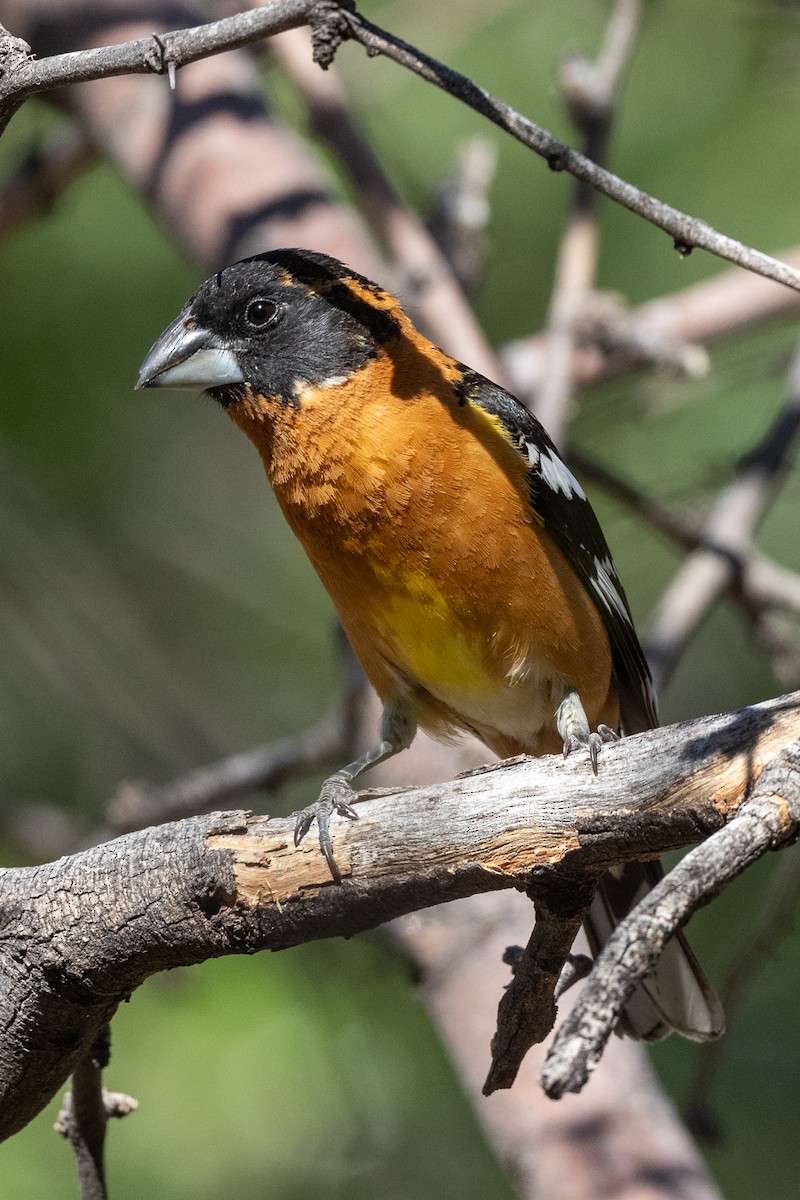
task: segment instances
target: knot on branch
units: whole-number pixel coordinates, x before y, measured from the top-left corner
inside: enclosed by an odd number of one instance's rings
[[[14,36],[0,23],[0,77],[13,73],[17,69],[35,58],[34,54],[29,44],[22,39]]]
[[[175,65],[168,54],[163,38],[154,32],[151,36],[151,43],[145,54],[145,62],[148,70],[158,75],[171,74],[170,68],[175,69]]]
[[[352,30],[349,15],[356,12],[354,0],[321,0],[310,10],[309,19],[312,41],[312,60],[325,71],[330,67],[341,44],[352,36]]]
[[[565,161],[567,149],[563,144],[554,140],[544,155],[548,166],[552,171],[557,172],[564,170],[567,167]]]

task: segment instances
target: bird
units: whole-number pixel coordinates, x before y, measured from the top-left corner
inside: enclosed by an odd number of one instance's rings
[[[145,356],[136,385],[207,391],[257,448],[279,505],[333,602],[345,634],[383,705],[379,736],[373,747],[325,780],[318,801],[296,814],[295,845],[317,821],[320,844],[335,882],[342,883],[329,835],[332,815],[355,819],[353,782],[362,772],[410,747],[418,727],[441,739],[471,733],[499,757],[581,752],[596,773],[603,744],[659,725],[651,677],[609,548],[586,494],[538,420],[510,393],[439,349],[418,330],[393,294],[332,257],[306,249],[278,249],[227,266],[202,284]],[[697,1041],[717,1037],[725,1024],[720,1005],[681,931],[627,1003],[618,1029],[640,1040],[657,1040],[673,1030]],[[584,924],[594,955],[616,925],[662,875],[657,862],[630,862],[604,874]]]

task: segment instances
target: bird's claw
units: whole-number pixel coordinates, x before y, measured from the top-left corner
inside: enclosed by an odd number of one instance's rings
[[[330,836],[330,817],[335,812],[351,820],[358,820],[358,814],[350,802],[355,793],[349,781],[341,776],[334,775],[324,782],[318,801],[295,814],[294,844],[297,848],[316,819],[318,826],[320,848],[325,858],[334,882],[340,883],[342,877],[334,856]]]
[[[593,773],[598,774],[598,761],[599,753],[603,745],[620,740],[619,734],[608,726],[600,723],[595,731],[589,734],[587,738],[582,738],[574,733],[564,739],[563,744],[563,754],[564,758],[574,751],[581,749],[588,750],[589,757]]]

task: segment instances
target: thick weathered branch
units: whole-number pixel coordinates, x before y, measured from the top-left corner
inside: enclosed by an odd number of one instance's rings
[[[361,804],[361,821],[339,823],[334,830],[335,853],[346,882],[335,886],[312,839],[294,849],[291,822],[237,812],[201,817],[133,834],[46,866],[0,873],[0,1031],[0,1137],[17,1131],[42,1107],[90,1047],[123,998],[155,971],[229,954],[281,948],[329,936],[348,936],[414,910],[475,893],[529,884],[531,875],[549,867],[594,874],[612,863],[693,843],[720,828],[741,803],[761,771],[800,730],[800,693],[721,717],[705,718],[631,738],[604,750],[600,775],[595,778],[582,756],[517,761],[472,774],[444,785],[376,796]]]

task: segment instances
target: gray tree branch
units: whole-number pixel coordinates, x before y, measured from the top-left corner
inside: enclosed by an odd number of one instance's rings
[[[406,913],[480,892],[537,885],[554,870],[593,876],[613,863],[694,843],[721,829],[746,798],[762,771],[800,731],[800,693],[723,716],[704,718],[630,738],[605,750],[599,778],[581,757],[518,760],[479,771],[439,786],[372,795],[360,805],[361,820],[336,824],[333,842],[345,883],[333,885],[315,843],[293,848],[291,819],[269,819],[240,811],[200,817],[132,834],[45,866],[4,870],[0,883],[0,1138],[17,1131],[41,1109],[91,1047],[121,1001],[156,971],[224,955],[280,948],[331,936],[349,936]],[[794,809],[782,808],[779,841],[795,832]]]
[[[342,40],[357,40],[370,55],[383,55],[468,105],[546,160],[551,169],[566,172],[669,234],[682,254],[698,248],[800,291],[800,271],[724,234],[625,181],[559,141],[551,133],[467,78],[366,20],[349,5],[331,0],[271,0],[271,4],[197,27],[155,35],[112,46],[84,50],[35,60],[26,45],[0,25],[0,133],[24,100],[72,84],[127,74],[166,74],[186,64],[307,24],[313,29],[315,59],[324,67],[331,63]]]

